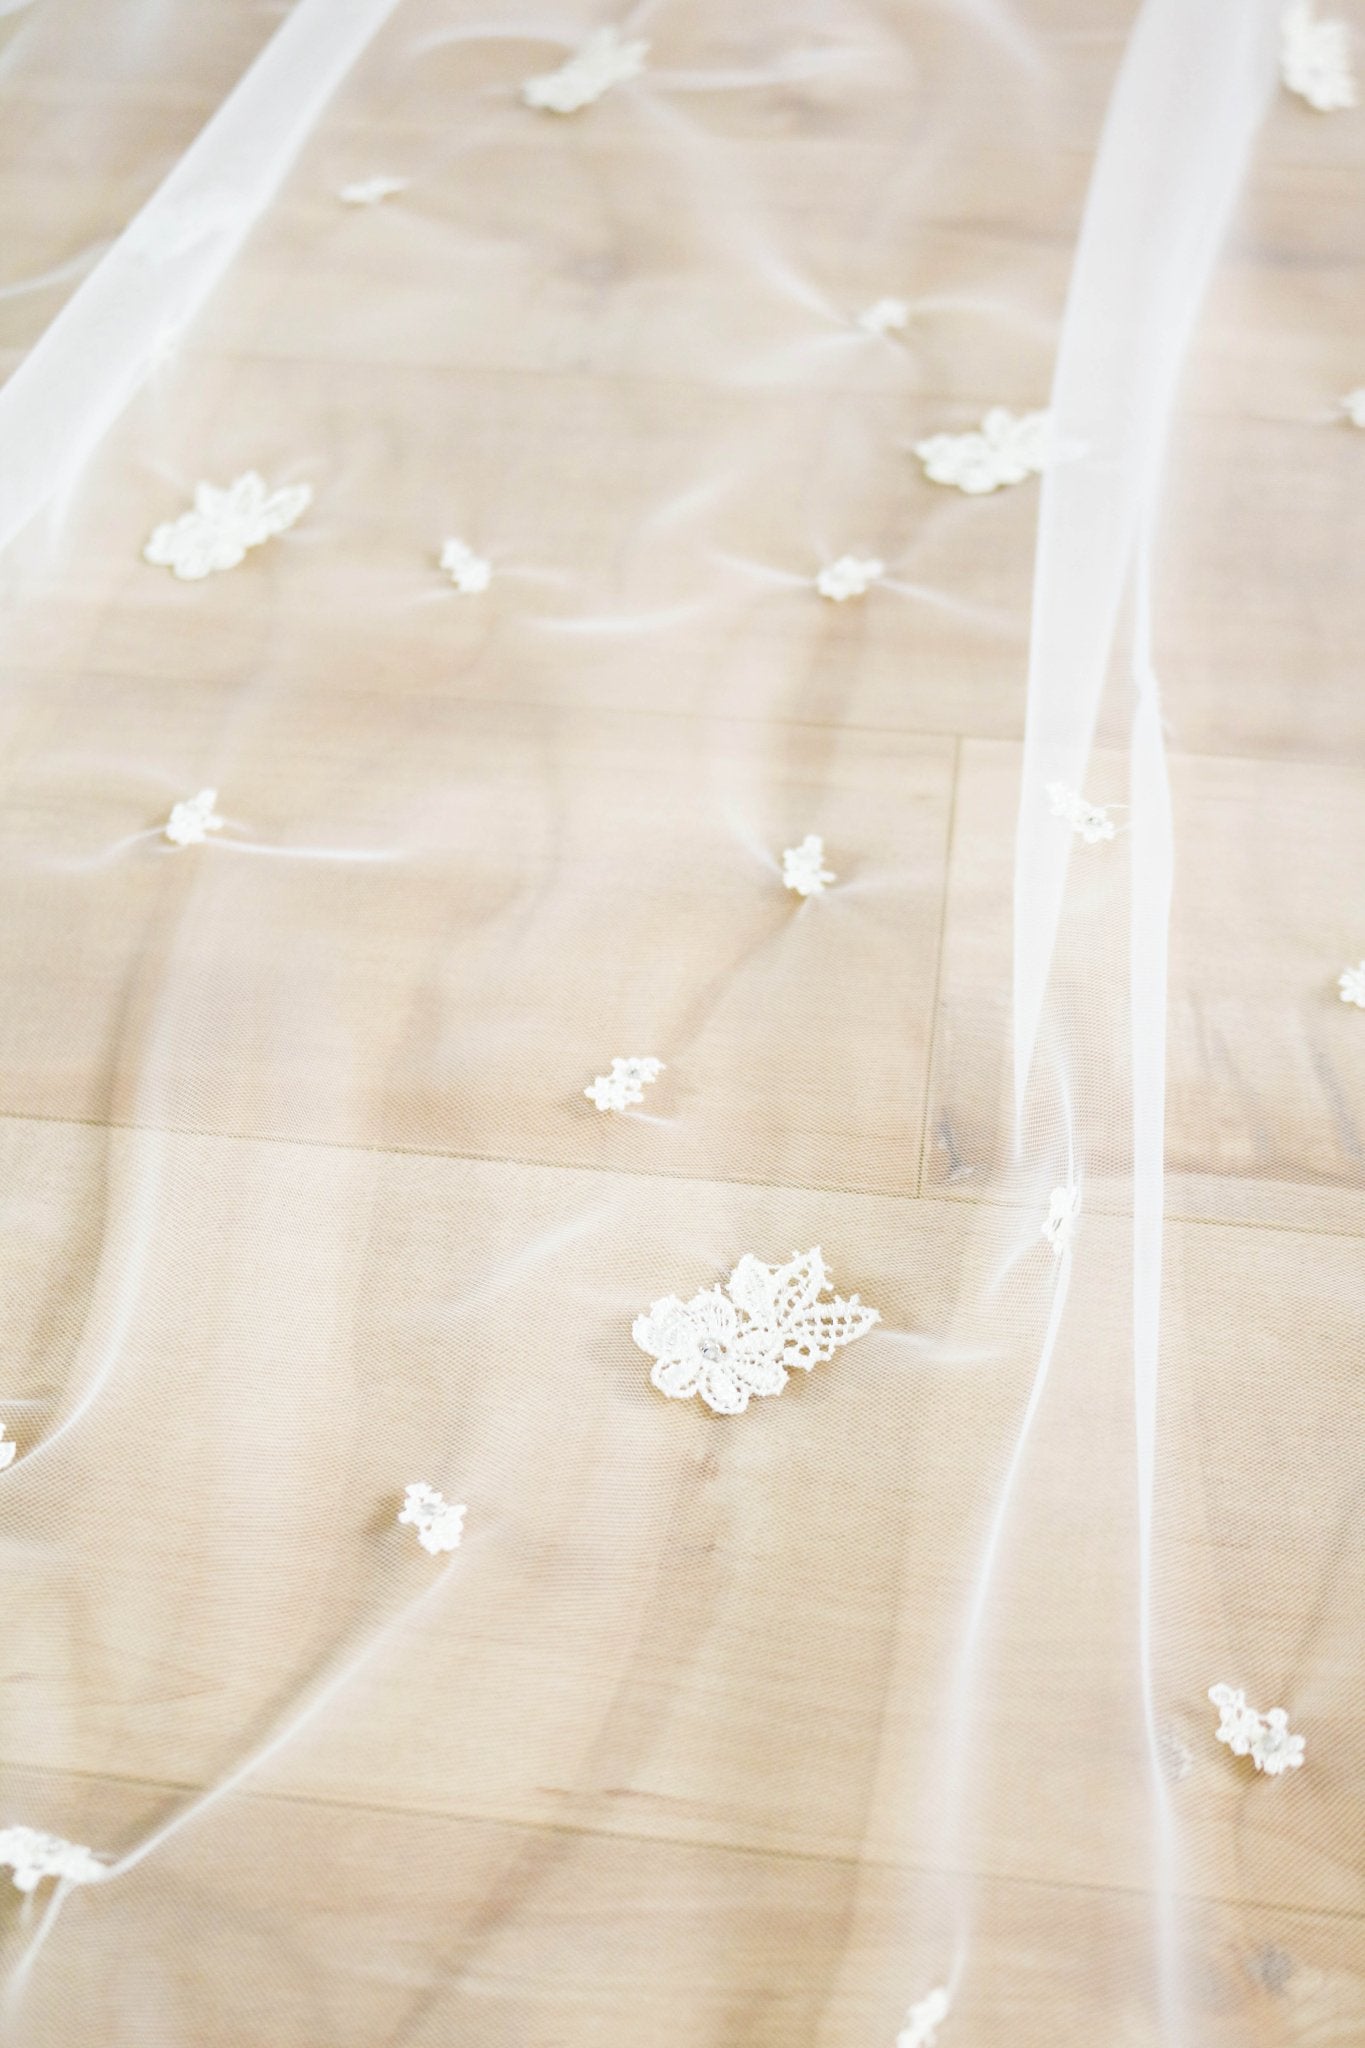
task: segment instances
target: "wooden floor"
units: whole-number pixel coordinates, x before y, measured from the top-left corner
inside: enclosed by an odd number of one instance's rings
[[[1054,1271],[1037,1229],[1063,1155],[1010,1159],[1011,902],[1037,485],[974,500],[924,482],[910,444],[1045,399],[1070,261],[1129,0],[1028,0],[1018,60],[966,11],[888,0],[849,10],[681,0],[650,15],[651,73],[570,123],[530,115],[511,90],[583,26],[488,35],[485,10],[413,0],[378,35],[201,317],[110,431],[77,490],[0,556],[6,666],[0,726],[0,1413],[21,1448],[0,1500],[0,1816],[142,1861],[66,1901],[4,2023],[16,2048],[872,2048],[966,1955],[945,2048],[1168,2048],[1157,1959],[1173,1955],[1190,2048],[1345,2048],[1365,2040],[1364,1018],[1335,992],[1365,941],[1365,442],[1333,410],[1365,373],[1364,121],[1277,100],[1197,337],[1172,441],[1157,623],[1178,846],[1169,1013],[1167,1263],[1154,1553],[1154,1674],[1175,1858],[1163,1867],[1142,1715],[1132,1350],[1126,847],[1078,852],[1047,1024],[1091,1192],[1051,1378],[1014,1492],[973,1666],[962,1665],[965,1620],[1044,1342]],[[18,365],[266,40],[280,9],[84,7],[0,24],[0,285],[0,348]],[[659,1400],[629,1327],[649,1302],[814,1244],[884,1320],[876,1333],[741,1420]],[[247,468],[314,487],[306,519],[229,574],[185,584],[139,559],[149,528]],[[1290,1708],[1309,1767],[1271,1784],[1217,1747],[1205,1691],[1219,1678]],[[441,1568],[392,1524],[404,1484],[422,1476],[470,1503],[465,1545]],[[625,1051],[668,1062],[641,1118],[599,1117],[581,1090]],[[175,855],[154,834],[174,801],[212,783],[229,830]],[[1125,800],[1128,691],[1114,683],[1086,794]],[[845,550],[882,556],[888,580],[855,604],[822,603],[809,579]],[[780,852],[817,831],[839,886],[804,906],[779,886]],[[433,566],[448,532],[492,557],[491,591],[463,600]],[[862,337],[851,316],[890,291],[915,305],[905,341]],[[383,171],[413,182],[373,210],[340,206],[338,186]],[[39,1926],[15,1893],[0,1915],[10,1972]],[[848,42],[855,57],[782,74],[785,54]],[[1163,1948],[1162,1868],[1178,1932]]]

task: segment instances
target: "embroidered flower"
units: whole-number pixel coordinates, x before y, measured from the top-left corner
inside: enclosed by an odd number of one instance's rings
[[[1117,828],[1109,815],[1109,808],[1092,804],[1075,791],[1058,782],[1047,784],[1046,793],[1052,814],[1063,820],[1087,843],[1114,839]]]
[[[769,1266],[747,1253],[735,1267],[724,1290],[717,1285],[698,1293],[685,1303],[673,1295],[659,1300],[633,1323],[634,1342],[655,1360],[650,1382],[668,1398],[683,1399],[697,1395],[718,1414],[742,1414],[752,1397],[776,1396],[786,1385],[791,1367],[807,1371],[862,1335],[880,1319],[877,1311],[861,1304],[857,1296],[819,1301],[830,1282],[819,1246],[781,1266]]]
[[[7,1425],[0,1423],[0,1469],[7,1468],[13,1461],[17,1452],[17,1444],[7,1438],[6,1431]]]
[[[0,1867],[12,1869],[14,1886],[21,1892],[32,1893],[45,1878],[52,1876],[73,1885],[97,1881],[104,1876],[106,1866],[87,1848],[32,1828],[18,1825],[0,1829]]]
[[[979,429],[959,434],[939,433],[913,445],[916,452],[930,481],[955,486],[967,494],[981,494],[1022,481],[1045,468],[1053,453],[1051,413],[1042,410],[1016,415],[1001,406],[986,412]]]
[[[1040,1233],[1048,1242],[1057,1258],[1069,1247],[1073,1239],[1080,1209],[1080,1192],[1077,1187],[1057,1186],[1052,1190],[1048,1214]]]
[[[612,1059],[610,1075],[596,1077],[593,1083],[583,1091],[599,1111],[620,1110],[643,1101],[643,1086],[653,1083],[664,1070],[664,1063],[656,1058],[634,1056]]]
[[[896,2048],[934,2048],[938,2027],[947,2017],[951,2006],[947,1988],[938,1987],[908,2009],[905,2025],[896,2037]]]
[[[406,1486],[405,1505],[396,1518],[399,1524],[414,1526],[423,1549],[433,1555],[452,1551],[460,1545],[467,1505],[448,1503],[442,1494],[423,1481]]]
[[[463,540],[452,537],[445,541],[440,558],[440,568],[448,573],[456,589],[463,595],[481,594],[489,588],[492,574],[491,565],[487,560],[477,555]]]
[[[599,100],[611,87],[631,80],[642,74],[649,45],[645,40],[623,41],[618,28],[610,24],[591,33],[576,53],[555,71],[530,78],[523,85],[522,96],[527,107],[567,115]]]
[[[823,893],[826,887],[837,879],[835,873],[824,867],[824,850],[822,837],[813,834],[807,836],[799,846],[786,849],[783,855],[783,885],[804,898]]]
[[[1281,72],[1284,85],[1318,111],[1342,110],[1356,106],[1357,94],[1351,66],[1349,25],[1338,19],[1316,20],[1311,0],[1292,0],[1281,15]]]
[[[248,550],[293,526],[312,501],[311,487],[305,484],[269,491],[259,473],[249,470],[224,490],[202,481],[195,486],[193,509],[155,528],[143,550],[144,559],[155,565],[169,567],[181,580],[196,580],[239,565]]]
[[[1344,412],[1352,425],[1359,428],[1365,428],[1365,385],[1354,389],[1343,396],[1340,403]]]
[[[387,198],[406,190],[410,181],[406,178],[379,174],[366,179],[349,183],[340,188],[337,196],[345,204],[358,207],[375,205]]]
[[[910,314],[910,306],[905,300],[893,297],[885,297],[871,304],[857,317],[857,325],[868,334],[884,338],[895,332],[903,331],[908,325]]]
[[[1219,1709],[1220,1721],[1215,1738],[1229,1747],[1233,1755],[1239,1757],[1250,1755],[1257,1771],[1273,1777],[1300,1767],[1304,1762],[1305,1737],[1288,1733],[1288,1718],[1285,1710],[1276,1707],[1263,1716],[1248,1705],[1243,1691],[1219,1684],[1209,1689],[1208,1698]]]
[[[862,558],[846,555],[821,569],[815,580],[819,595],[838,603],[864,594],[885,574],[885,564],[878,558]]]
[[[220,830],[225,821],[214,813],[217,790],[204,789],[191,799],[183,800],[175,805],[163,830],[165,838],[174,845],[182,847],[203,843],[208,833]]]
[[[1355,967],[1344,970],[1339,978],[1340,1001],[1365,1009],[1365,959]]]

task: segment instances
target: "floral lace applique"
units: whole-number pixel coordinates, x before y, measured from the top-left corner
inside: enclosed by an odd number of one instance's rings
[[[13,1885],[23,1893],[32,1893],[45,1878],[54,1877],[73,1885],[97,1881],[105,1875],[106,1866],[88,1848],[22,1825],[0,1829],[0,1865],[13,1871]]]
[[[938,1987],[908,2009],[904,2026],[896,2038],[896,2048],[934,2048],[938,2028],[947,2017],[950,2009],[950,1997],[946,1988]]]
[[[1272,1777],[1300,1767],[1304,1761],[1305,1737],[1289,1734],[1286,1710],[1276,1708],[1263,1715],[1247,1705],[1244,1691],[1219,1684],[1209,1689],[1208,1698],[1219,1710],[1220,1720],[1216,1735],[1218,1741],[1227,1744],[1233,1755],[1239,1757],[1250,1755],[1257,1771]]]
[[[1347,22],[1336,19],[1316,19],[1311,0],[1292,0],[1281,16],[1281,76],[1286,87],[1318,111],[1344,110],[1356,106],[1357,94],[1351,64],[1351,38]]]
[[[461,539],[452,537],[445,541],[440,558],[439,567],[448,574],[458,592],[465,595],[481,594],[489,588],[492,576],[491,563],[479,556]]]
[[[225,821],[215,814],[217,791],[213,789],[204,789],[191,799],[183,800],[175,805],[163,830],[165,838],[173,845],[183,847],[204,843],[207,833],[221,830]]]
[[[910,306],[905,300],[887,296],[871,304],[857,317],[857,324],[864,332],[884,339],[894,332],[904,331],[909,324]]]
[[[1163,1775],[1170,1783],[1182,1782],[1193,1771],[1195,1759],[1192,1752],[1173,1726],[1165,1725],[1160,1729],[1157,1740],[1158,1761]]]
[[[461,1542],[467,1505],[448,1503],[442,1494],[424,1481],[406,1486],[404,1507],[397,1516],[398,1523],[415,1527],[422,1547],[431,1555],[453,1551]]]
[[[885,563],[876,558],[862,558],[846,555],[821,569],[815,580],[818,594],[837,603],[865,594],[885,573]]]
[[[311,487],[304,484],[269,491],[259,473],[249,470],[224,490],[202,481],[195,486],[193,509],[155,528],[142,551],[146,562],[167,567],[181,580],[197,580],[239,565],[248,550],[291,528],[313,500]]]
[[[1365,430],[1365,385],[1344,394],[1340,402],[1343,411],[1352,425]]]
[[[1346,969],[1341,973],[1338,983],[1341,1001],[1365,1009],[1365,959],[1355,967]]]
[[[0,1422],[0,1470],[9,1466],[13,1461],[17,1453],[17,1444],[8,1438],[6,1432],[8,1426]]]
[[[803,897],[818,895],[837,879],[834,872],[825,868],[823,840],[819,835],[810,834],[798,846],[784,850],[782,879],[785,887]]]
[[[819,1301],[830,1283],[819,1246],[781,1266],[770,1266],[747,1253],[735,1267],[724,1290],[717,1285],[697,1293],[686,1303],[673,1296],[663,1298],[635,1320],[632,1331],[635,1343],[655,1360],[650,1382],[670,1399],[685,1399],[697,1394],[716,1414],[742,1414],[752,1397],[776,1396],[786,1386],[790,1367],[807,1371],[868,1331],[880,1319],[877,1311],[860,1304],[858,1296]]]
[[[633,1056],[612,1059],[610,1075],[596,1077],[593,1083],[582,1092],[600,1111],[621,1111],[632,1105],[643,1102],[643,1086],[653,1083],[664,1070],[664,1063],[656,1058]]]
[[[914,453],[920,458],[929,481],[955,486],[967,494],[984,494],[1021,481],[1044,470],[1052,456],[1052,416],[1046,409],[1018,415],[1001,406],[986,412],[979,429],[959,434],[940,433],[914,444]]]
[[[366,179],[349,183],[340,188],[337,196],[345,204],[358,207],[377,205],[387,198],[407,189],[410,181],[402,177],[379,174]]]
[[[579,49],[557,70],[530,78],[523,85],[522,96],[526,106],[567,116],[600,99],[610,88],[638,77],[643,72],[649,44],[646,40],[623,41],[619,29],[610,24],[591,33]]]
[[[1109,807],[1091,804],[1080,793],[1054,781],[1046,786],[1046,794],[1052,814],[1063,820],[1088,844],[1115,838],[1116,827],[1109,814]]]
[[[1059,1258],[1070,1245],[1074,1236],[1080,1209],[1080,1190],[1074,1187],[1058,1186],[1052,1190],[1048,1214],[1040,1233],[1050,1245],[1055,1257]]]

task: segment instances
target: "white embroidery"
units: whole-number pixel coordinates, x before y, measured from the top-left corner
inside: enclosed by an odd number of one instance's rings
[[[583,1092],[600,1111],[620,1111],[643,1101],[643,1086],[653,1083],[664,1070],[664,1063],[656,1058],[632,1056],[612,1059],[610,1075],[599,1076]]]
[[[911,310],[907,302],[898,298],[888,297],[879,300],[868,306],[857,318],[857,325],[868,334],[884,338],[895,332],[903,331],[908,325]]]
[[[1365,959],[1355,967],[1344,970],[1339,977],[1340,998],[1343,1002],[1365,1009]]]
[[[1356,106],[1357,97],[1350,56],[1350,31],[1346,22],[1335,19],[1317,20],[1310,0],[1292,0],[1281,16],[1281,71],[1284,85],[1318,111],[1342,110]]]
[[[634,1342],[655,1360],[650,1382],[668,1398],[683,1399],[697,1395],[718,1414],[741,1414],[751,1398],[778,1395],[787,1383],[789,1367],[807,1371],[862,1335],[880,1319],[877,1311],[860,1304],[857,1294],[823,1303],[818,1298],[830,1284],[819,1246],[781,1266],[769,1266],[747,1253],[734,1269],[724,1291],[718,1285],[699,1292],[685,1303],[673,1295],[657,1301],[633,1323]]]
[[[372,206],[407,189],[410,181],[406,178],[378,174],[367,179],[349,183],[338,190],[338,197],[343,203],[353,206]]]
[[[825,598],[841,603],[851,598],[863,595],[885,574],[885,564],[878,558],[862,558],[847,555],[822,568],[815,580],[818,592]]]
[[[934,2048],[938,2027],[947,2017],[951,2006],[947,1988],[938,1987],[908,2009],[905,2025],[896,2037],[896,2048]]]
[[[1040,1233],[1048,1242],[1057,1258],[1069,1247],[1073,1239],[1080,1209],[1080,1190],[1074,1187],[1058,1186],[1052,1190],[1048,1215]]]
[[[7,1468],[13,1461],[17,1452],[17,1444],[6,1437],[7,1425],[0,1423],[0,1469]]]
[[[823,840],[817,835],[810,834],[798,846],[786,849],[783,855],[783,883],[790,890],[804,897],[821,894],[829,884],[837,879],[834,872],[825,868]]]
[[[181,847],[204,843],[207,833],[221,830],[225,821],[214,813],[217,790],[204,789],[191,799],[183,800],[175,805],[163,830],[165,838],[174,845]]]
[[[193,509],[155,528],[143,550],[144,559],[155,565],[169,567],[182,580],[196,580],[239,565],[248,550],[291,528],[313,500],[311,487],[305,484],[268,491],[260,474],[249,470],[224,490],[202,481],[195,486]]]
[[[1173,1727],[1168,1725],[1162,1727],[1158,1735],[1158,1758],[1163,1774],[1169,1782],[1180,1782],[1189,1776],[1194,1766],[1194,1755]]]
[[[1359,428],[1365,428],[1365,385],[1354,389],[1343,396],[1340,403],[1343,410],[1352,425]]]
[[[1053,457],[1051,413],[1042,410],[1016,415],[1001,406],[986,412],[979,429],[959,434],[939,433],[913,445],[930,481],[952,485],[969,494],[983,494],[1041,472]]]
[[[1263,1715],[1247,1705],[1245,1693],[1222,1684],[1211,1687],[1207,1697],[1219,1709],[1220,1719],[1216,1740],[1228,1745],[1233,1755],[1239,1757],[1250,1755],[1257,1771],[1273,1777],[1300,1767],[1304,1762],[1305,1737],[1288,1733],[1286,1710],[1276,1708]]]
[[[489,588],[492,576],[491,563],[479,556],[461,539],[451,537],[445,541],[440,558],[440,568],[449,574],[456,589],[463,595],[481,594]]]
[[[528,107],[568,115],[600,99],[608,89],[641,75],[649,45],[646,40],[623,41],[617,27],[609,25],[592,32],[577,52],[555,71],[530,78],[523,84],[522,97]]]
[[[397,1517],[399,1524],[415,1526],[421,1546],[432,1555],[452,1551],[460,1545],[467,1505],[448,1503],[440,1492],[423,1481],[406,1486],[404,1507]]]
[[[1064,820],[1087,844],[1115,838],[1116,827],[1109,815],[1109,808],[1092,804],[1079,793],[1058,782],[1047,784],[1045,792],[1053,815]]]
[[[30,1893],[47,1877],[52,1876],[74,1885],[97,1881],[104,1876],[106,1867],[88,1848],[22,1825],[0,1829],[0,1866],[12,1869],[14,1886],[21,1892]]]

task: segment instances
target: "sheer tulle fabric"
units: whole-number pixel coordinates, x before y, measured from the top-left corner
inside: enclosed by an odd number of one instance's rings
[[[622,15],[434,0],[302,0],[287,9],[0,0],[0,89],[16,235],[0,287],[0,559],[6,668],[0,784],[0,1269],[4,1284],[0,1832],[21,1888],[0,1881],[7,2038],[23,2048],[744,2045],[929,2048],[1339,2048],[1365,2030],[1365,1563],[1359,1499],[1365,1020],[1336,984],[1365,951],[1364,440],[1338,401],[1360,383],[1362,114],[1318,111],[1279,84],[1279,7],[1256,0],[656,0]],[[818,1325],[821,1274],[860,1327]]]

